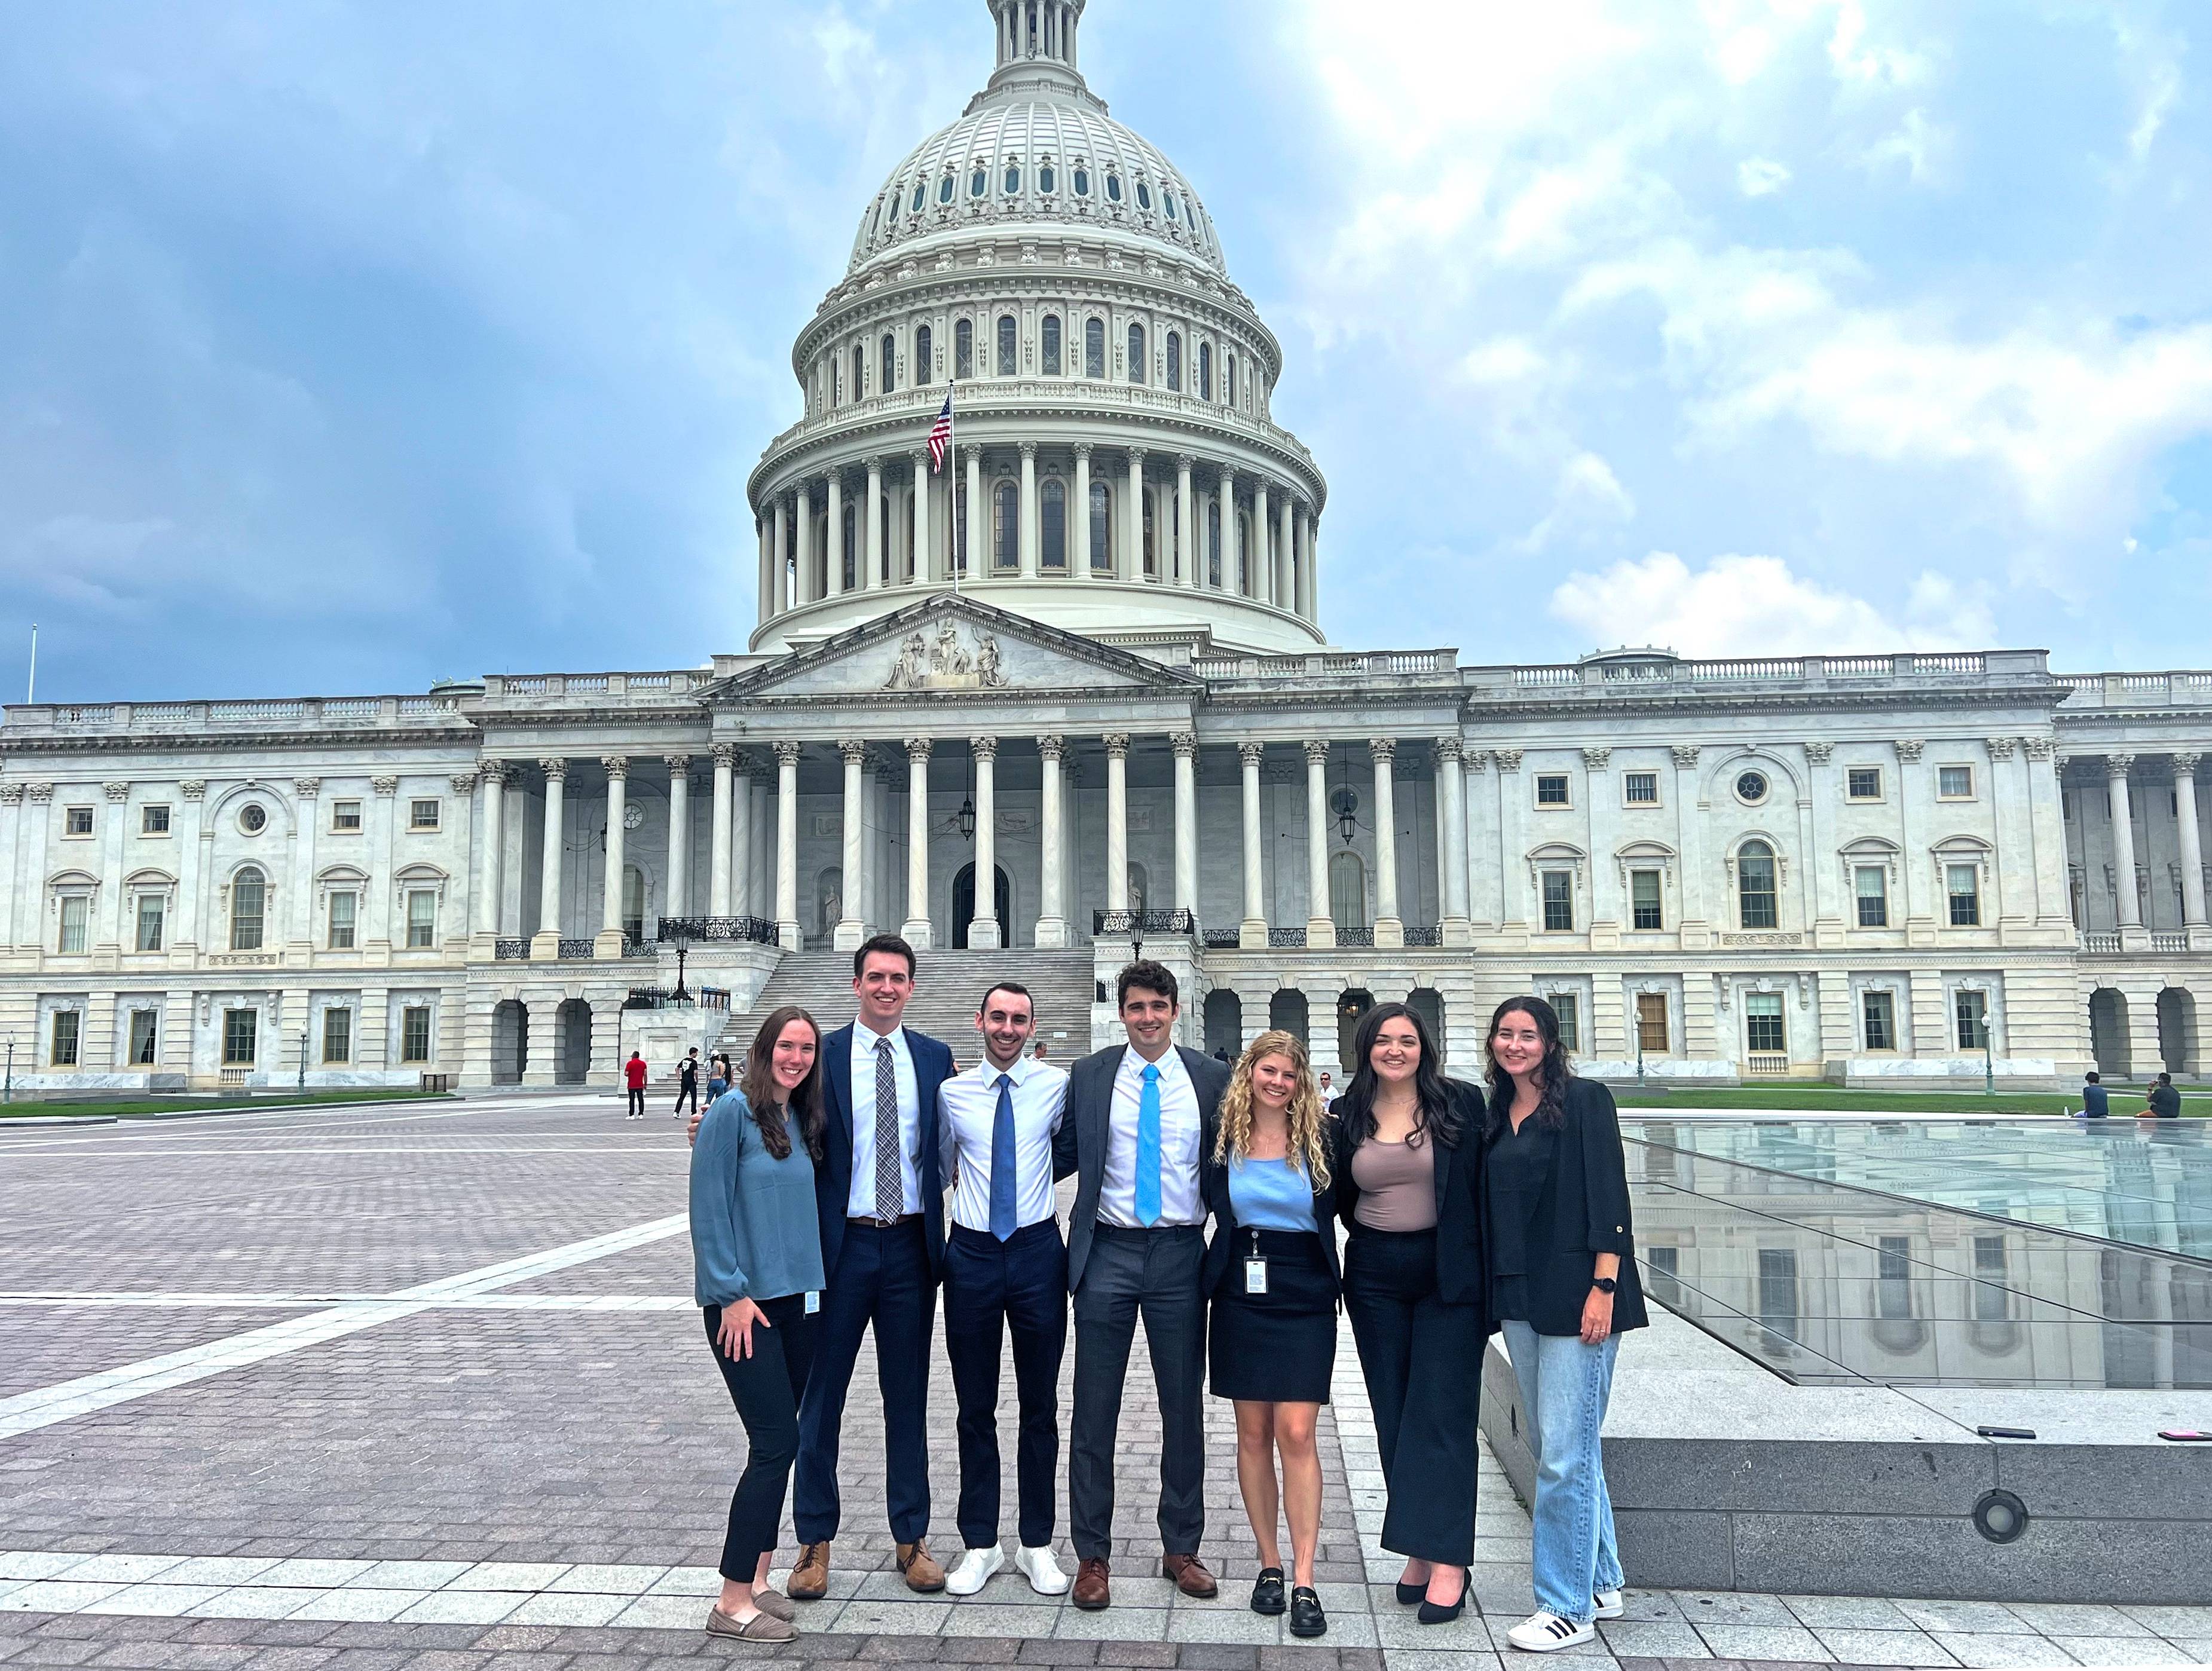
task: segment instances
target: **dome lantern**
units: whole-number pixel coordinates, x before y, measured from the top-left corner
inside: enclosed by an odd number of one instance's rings
[[[994,74],[1018,68],[1059,66],[1080,82],[1077,54],[1079,25],[1085,0],[987,0],[997,36]]]

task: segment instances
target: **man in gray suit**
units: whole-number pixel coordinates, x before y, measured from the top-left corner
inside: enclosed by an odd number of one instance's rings
[[[1066,1251],[1077,1342],[1068,1486],[1073,1546],[1080,1565],[1071,1599],[1083,1610],[1109,1607],[1117,1428],[1136,1320],[1142,1314],[1161,1410],[1163,1446],[1158,1522],[1164,1545],[1162,1571],[1188,1596],[1210,1600],[1218,1588],[1198,1556],[1204,1528],[1202,1403],[1206,1306],[1200,1282],[1206,1212],[1200,1189],[1200,1158],[1211,1148],[1229,1069],[1173,1042],[1180,1007],[1176,976],[1158,963],[1141,959],[1123,969],[1116,981],[1119,1008],[1128,1041],[1078,1061],[1070,1076],[1066,1116],[1054,1140],[1055,1176],[1079,1175]]]

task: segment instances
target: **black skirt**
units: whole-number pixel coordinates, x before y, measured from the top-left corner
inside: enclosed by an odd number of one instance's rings
[[[1238,1230],[1235,1253],[1211,1300],[1209,1333],[1209,1382],[1213,1395],[1240,1401],[1328,1403],[1337,1334],[1336,1289],[1316,1232],[1258,1231],[1260,1250],[1267,1265],[1267,1292],[1248,1294],[1246,1266],[1254,1231]]]

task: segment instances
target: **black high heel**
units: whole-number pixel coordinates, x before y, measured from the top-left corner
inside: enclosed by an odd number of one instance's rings
[[[1471,1586],[1471,1569],[1462,1567],[1462,1590],[1458,1600],[1447,1607],[1435,1604],[1424,1598],[1420,1602],[1417,1620],[1423,1625],[1438,1625],[1454,1621],[1462,1617]]]
[[[1408,1583],[1401,1580],[1396,1583],[1395,1588],[1395,1599],[1400,1605],[1409,1607],[1413,1606],[1422,1601],[1425,1595],[1425,1583]]]

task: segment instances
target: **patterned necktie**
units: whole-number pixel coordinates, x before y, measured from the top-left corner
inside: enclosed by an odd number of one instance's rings
[[[1143,1069],[1138,1124],[1134,1183],[1134,1210],[1139,1224],[1148,1228],[1156,1225],[1162,1217],[1162,1117],[1158,1067],[1148,1063]]]
[[[999,1077],[989,1166],[989,1228],[994,1237],[1004,1243],[1017,1230],[1015,1128],[1011,1095],[1011,1076],[1004,1072]]]
[[[887,1224],[903,1216],[903,1193],[896,1085],[893,1056],[888,1039],[877,1040],[874,1132],[876,1169],[876,1212],[878,1220]]]

